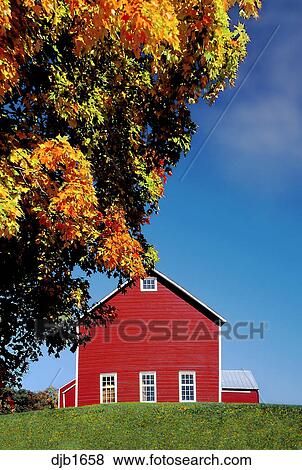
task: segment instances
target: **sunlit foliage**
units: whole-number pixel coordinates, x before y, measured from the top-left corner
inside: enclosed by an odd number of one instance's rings
[[[143,225],[150,222],[150,215],[158,210],[158,201],[162,197],[166,180],[182,154],[189,152],[191,139],[196,129],[190,118],[189,105],[201,99],[212,103],[226,86],[234,85],[239,64],[245,58],[248,39],[243,19],[258,15],[260,0],[2,0],[0,6],[0,269],[3,276],[0,285],[0,365],[5,372],[17,375],[26,369],[28,361],[38,358],[43,343],[55,355],[67,345],[74,350],[77,344],[87,339],[72,333],[80,317],[88,328],[97,322],[105,323],[114,317],[113,312],[98,310],[98,314],[90,315],[88,309],[88,282],[76,273],[90,274],[96,270],[125,279],[143,277],[157,259],[156,250],[147,243],[142,233]],[[242,21],[233,25],[229,15],[230,8],[237,8]]]

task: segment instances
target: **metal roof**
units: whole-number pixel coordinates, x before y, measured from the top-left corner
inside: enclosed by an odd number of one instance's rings
[[[222,388],[231,389],[244,389],[242,390],[250,389],[248,390],[255,389],[259,389],[256,381],[251,371],[241,369],[243,370],[222,370],[221,380],[221,384]]]

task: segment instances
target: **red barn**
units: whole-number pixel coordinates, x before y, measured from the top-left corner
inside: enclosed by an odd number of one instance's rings
[[[127,289],[116,289],[93,307],[103,304],[114,306],[118,312],[118,320],[106,328],[100,327],[95,328],[92,340],[84,347],[79,347],[77,353],[76,378],[59,389],[59,407],[80,406],[101,403],[126,402],[222,402],[221,339],[220,328],[226,321],[223,317],[159,271],[153,270],[148,278]]]

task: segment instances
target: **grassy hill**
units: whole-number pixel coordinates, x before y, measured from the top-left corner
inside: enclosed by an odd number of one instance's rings
[[[156,404],[127,404],[96,405],[87,407],[39,411],[20,414],[0,416],[0,449],[6,449],[302,449],[302,407],[274,405],[208,404],[182,404],[178,403]]]

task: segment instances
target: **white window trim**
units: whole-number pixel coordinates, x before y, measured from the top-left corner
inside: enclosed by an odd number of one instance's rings
[[[111,404],[109,403],[104,403],[103,400],[103,389],[102,378],[108,376],[114,376],[115,395],[115,403],[117,403],[117,373],[101,373],[100,376],[100,403],[103,404]]]
[[[196,402],[196,371],[179,371],[179,402],[182,402],[187,403],[192,402],[190,403]],[[182,400],[182,389],[181,376],[184,374],[192,374],[193,376],[194,395],[194,400]]]
[[[140,279],[140,290],[144,292],[156,292],[157,290],[157,278],[152,276],[150,276],[144,279]],[[146,279],[154,279],[154,289],[145,289],[144,286],[143,281]]]
[[[68,390],[72,388],[72,387],[76,385],[76,383],[70,386],[65,390],[63,391],[61,390],[75,380],[73,379],[68,382],[60,387],[59,388],[57,393],[57,397],[58,409],[61,408],[62,408],[61,397],[62,396],[63,398],[63,393],[64,393]],[[62,401],[63,403],[63,400]]]
[[[157,381],[156,372],[154,371],[143,371],[139,373],[139,377],[140,395],[140,402],[145,403],[156,403],[157,401]],[[154,376],[154,394],[155,400],[153,401],[144,401],[143,398],[142,388],[143,386],[142,379],[142,375],[146,375],[144,374],[153,374]]]

